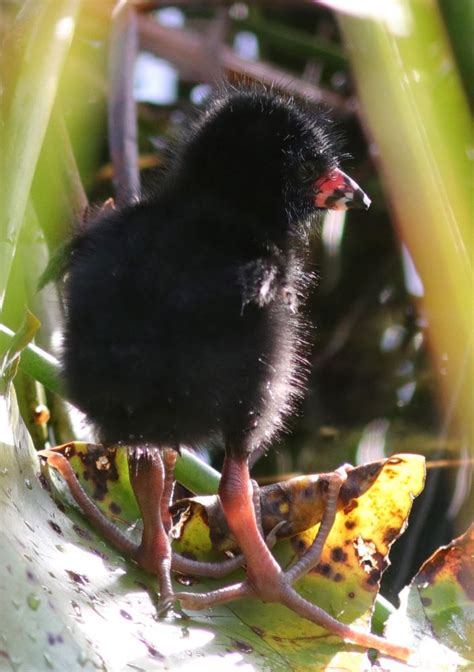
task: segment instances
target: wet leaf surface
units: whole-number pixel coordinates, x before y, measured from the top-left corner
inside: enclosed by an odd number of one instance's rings
[[[254,632],[225,609],[215,610],[212,621],[207,615],[198,622],[180,615],[163,620],[156,618],[156,583],[153,578],[127,562],[101,540],[79,515],[56,505],[40,476],[38,458],[18,412],[15,398],[10,389],[7,396],[0,397],[0,603],[0,669],[22,672],[105,670],[112,672],[123,670],[195,669],[196,662],[206,660],[206,670],[239,669],[285,670],[288,666]]]

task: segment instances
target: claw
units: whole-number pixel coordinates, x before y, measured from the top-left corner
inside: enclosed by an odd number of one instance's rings
[[[162,618],[167,615],[167,614],[174,606],[178,600],[178,595],[173,593],[171,594],[161,596],[156,607],[158,617]]]
[[[265,539],[267,547],[271,550],[277,541],[277,537],[279,530],[287,524],[286,521],[282,520],[274,526],[270,532]]]

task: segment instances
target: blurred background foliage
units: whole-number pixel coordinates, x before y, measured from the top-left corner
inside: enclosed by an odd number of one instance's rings
[[[350,155],[344,166],[374,200],[369,213],[351,212],[347,218],[329,214],[312,241],[311,260],[319,278],[308,305],[317,328],[310,387],[289,435],[255,465],[254,473],[263,483],[298,472],[311,473],[333,469],[343,462],[362,463],[397,452],[422,452],[430,462],[425,492],[416,502],[409,531],[395,547],[384,590],[392,599],[434,549],[466,529],[472,509],[473,399],[472,160],[474,156],[469,114],[474,92],[474,3],[470,0],[429,0],[286,2],[136,2],[132,4],[70,0],[4,0],[0,6],[3,88],[2,104],[3,158],[0,248],[2,323],[16,331],[28,306],[43,322],[36,343],[56,356],[60,350],[61,284],[51,283],[37,293],[38,278],[75,227],[86,226],[91,210],[111,197],[123,201],[138,189],[134,161],[137,155],[143,189],[153,188],[173,141],[196,106],[202,105],[218,80],[258,81],[331,108]],[[22,371],[15,380],[23,414],[38,447],[87,436],[87,428],[61,399]],[[221,454],[205,456],[219,469]]]

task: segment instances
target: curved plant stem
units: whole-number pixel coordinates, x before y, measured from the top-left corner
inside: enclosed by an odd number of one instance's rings
[[[117,202],[126,203],[137,198],[140,192],[140,180],[138,167],[137,126],[135,102],[133,96],[133,72],[138,40],[137,31],[137,19],[135,9],[128,3],[121,1],[114,10],[109,53],[109,69],[110,89],[108,119],[108,129],[110,152],[114,168],[114,183]]]

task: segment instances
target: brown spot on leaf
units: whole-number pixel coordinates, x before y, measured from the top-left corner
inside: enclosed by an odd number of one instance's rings
[[[421,602],[424,607],[427,607],[431,605],[432,604],[432,600],[431,598],[422,596],[421,598]]]
[[[156,659],[163,661],[165,660],[165,656],[159,652],[156,648],[156,647],[146,640],[143,636],[139,635],[139,639],[146,647],[149,655]]]
[[[79,574],[71,570],[65,570],[71,580],[78,584],[85,585],[89,583],[89,579],[84,575]]]
[[[58,534],[61,535],[62,533],[61,527],[55,522],[51,520],[48,520],[48,523],[51,528]]]
[[[115,502],[111,502],[109,505],[109,511],[115,515],[119,515],[121,512],[121,507]]]
[[[316,566],[315,571],[325,576],[329,577],[331,573],[331,566],[327,563],[320,563]]]
[[[345,520],[345,525],[346,529],[350,530],[354,529],[354,528],[356,525],[357,524],[355,520],[347,520],[346,522]]]
[[[74,532],[75,531],[78,536],[89,541],[93,539],[90,533],[86,530],[75,523],[73,525]]]
[[[422,568],[418,574],[415,578],[415,584],[418,585],[427,583],[431,585],[434,581],[436,576],[440,570],[444,567],[445,563],[445,555],[439,552],[433,556],[424,564]]]
[[[341,502],[346,506],[350,504],[354,501],[360,496],[361,490],[359,483],[350,483],[346,481],[344,488],[340,494]]]
[[[356,499],[352,499],[349,503],[343,510],[345,515],[349,515],[348,514],[359,506],[357,501]]]
[[[256,626],[251,626],[251,630],[258,636],[263,638],[265,635],[265,630]]]
[[[393,527],[389,527],[384,531],[384,535],[383,540],[386,545],[390,545],[399,535],[399,529]]]
[[[87,452],[79,454],[83,467],[83,473],[82,477],[87,481],[91,481],[94,485],[94,490],[92,496],[94,500],[101,501],[105,498],[108,492],[108,481],[117,482],[119,478],[115,460],[117,449],[112,446],[106,449],[92,445],[88,445]]]
[[[239,651],[243,653],[252,653],[253,649],[248,643],[237,640],[233,640],[233,644],[235,648]]]
[[[336,582],[340,582],[344,579],[344,575],[339,572],[338,572],[334,574],[333,580]]]
[[[108,556],[107,554],[103,552],[98,550],[98,549],[91,546],[89,546],[89,550],[97,556],[103,560],[108,560]]]
[[[331,559],[335,562],[345,562],[347,559],[347,553],[340,547],[335,547],[331,552]]]
[[[348,597],[351,599],[354,599],[355,597],[355,593],[352,591],[348,593]]]

